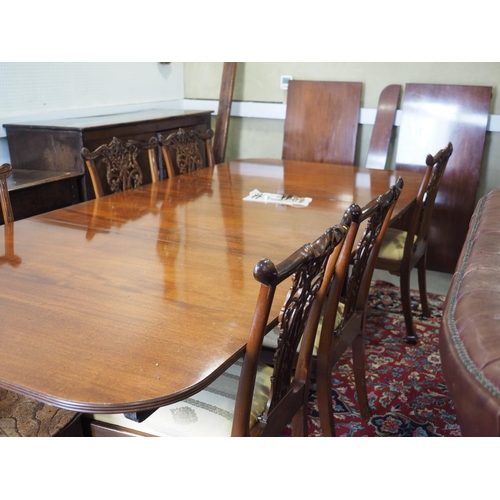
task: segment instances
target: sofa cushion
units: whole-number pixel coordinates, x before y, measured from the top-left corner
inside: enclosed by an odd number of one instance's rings
[[[463,436],[500,436],[500,189],[496,189],[479,200],[471,220],[468,232],[446,300],[440,334],[440,350],[443,375],[454,403]]]

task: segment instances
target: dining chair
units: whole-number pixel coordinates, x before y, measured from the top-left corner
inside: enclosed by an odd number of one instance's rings
[[[5,163],[0,166],[0,205],[1,205],[4,224],[10,223],[14,222],[14,218],[7,185],[7,178],[11,175],[12,167],[9,163]]]
[[[442,272],[453,273],[466,237],[468,225],[475,207],[487,130],[492,93],[492,86],[425,84],[409,84],[405,85],[402,104],[401,121],[399,125],[395,169],[417,171],[423,175],[427,165],[423,163],[426,153],[437,151],[450,142],[454,145],[454,153],[448,164],[445,177],[441,185],[429,234],[427,261],[428,269]]]
[[[143,151],[147,150],[152,183],[159,181],[159,172],[157,158],[158,141],[156,137],[152,137],[149,141],[121,140],[114,136],[110,143],[102,145],[92,152],[84,147],[80,152],[87,166],[96,198],[100,198],[106,194],[115,193],[138,187],[143,184],[143,172],[138,162],[138,156]],[[103,186],[107,186],[106,191]]]
[[[214,134],[212,129],[203,132],[197,129],[187,129],[179,128],[177,132],[171,134],[165,138],[160,134],[158,139],[167,171],[168,178],[172,178],[179,174],[189,173],[207,167],[213,167],[215,163],[214,158],[212,144],[212,138]]]
[[[389,85],[383,89],[380,95],[378,103],[376,116],[373,128],[368,151],[366,163],[366,168],[385,169],[387,162],[389,150],[393,136],[397,108],[401,92],[401,85]]]
[[[282,159],[332,163],[347,165],[353,165],[354,161],[359,118],[362,82],[338,82],[291,80],[288,89]]]
[[[216,164],[223,163],[225,158],[230,119],[230,115],[235,82],[237,62],[224,62],[221,83],[217,115],[216,118],[213,149],[214,153],[214,160]]]
[[[418,268],[418,276],[420,300],[423,315],[427,317],[431,315],[427,300],[426,279],[426,264],[429,234],[436,198],[449,160],[453,152],[453,147],[451,142],[434,156],[429,154],[426,159],[427,168],[416,199],[412,214],[406,225],[400,228],[392,227],[388,228],[381,246],[375,267],[389,272],[400,277],[400,291],[402,307],[406,326],[406,342],[412,344],[417,343],[417,335],[414,329],[410,296],[410,278],[411,272],[414,268]]]
[[[293,436],[307,436],[307,409],[310,362],[319,319],[324,299],[350,224],[350,215],[346,213],[338,226],[331,227],[313,243],[304,245],[277,265],[269,259],[261,259],[254,268],[254,277],[261,285],[244,355],[204,390],[180,402],[160,408],[142,422],[132,422],[123,415],[93,415],[100,425],[105,422],[148,435],[233,436],[264,436],[279,435],[290,422]],[[268,330],[277,325],[279,330],[279,345],[275,352],[274,367],[259,362],[259,356],[263,337]],[[293,371],[292,361],[299,345],[296,367]]]
[[[349,270],[342,270],[333,277],[332,284],[326,299],[320,330],[320,337],[317,352],[316,382],[318,408],[323,436],[335,436],[334,408],[332,402],[332,389],[333,369],[346,350],[351,346],[356,390],[361,416],[368,421],[371,414],[368,400],[366,383],[365,338],[365,324],[367,313],[367,305],[373,271],[382,240],[390,220],[395,205],[403,188],[403,179],[400,177],[395,184],[384,194],[374,199],[354,215],[345,244],[346,250],[350,250],[349,246],[355,237],[361,224],[367,223],[359,244],[351,255]],[[344,281],[337,284],[337,279]]]

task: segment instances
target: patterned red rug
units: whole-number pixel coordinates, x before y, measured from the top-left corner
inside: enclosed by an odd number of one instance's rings
[[[367,377],[368,393],[372,416],[368,422],[364,421],[359,414],[355,391],[350,348],[334,369],[334,379],[332,387],[332,397],[335,402],[336,436],[385,436],[406,437],[429,436],[461,436],[452,402],[442,376],[439,352],[439,332],[444,296],[429,294],[428,299],[432,314],[430,318],[423,317],[419,307],[418,292],[412,290],[412,307],[415,326],[419,340],[416,346],[407,345],[403,340],[404,323],[398,286],[382,281],[373,281],[370,295],[366,337]],[[313,381],[309,399],[309,436],[322,436],[316,402],[315,385]],[[289,428],[285,434],[289,436]]]

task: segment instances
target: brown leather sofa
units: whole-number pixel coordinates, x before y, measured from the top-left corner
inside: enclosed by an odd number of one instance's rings
[[[469,230],[446,299],[440,335],[440,350],[443,374],[448,388],[455,405],[458,421],[464,436],[500,436],[500,188],[492,191],[479,200],[470,222]]]

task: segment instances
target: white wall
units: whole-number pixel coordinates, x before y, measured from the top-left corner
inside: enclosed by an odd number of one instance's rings
[[[135,107],[160,106],[169,101],[182,101],[184,94],[184,76],[183,63],[161,64],[157,62],[117,63],[98,62],[80,63],[31,63],[1,62],[0,67],[0,123],[16,123],[71,116],[91,116],[97,113],[113,113],[130,110]],[[10,161],[4,126],[0,130],[0,164]]]

